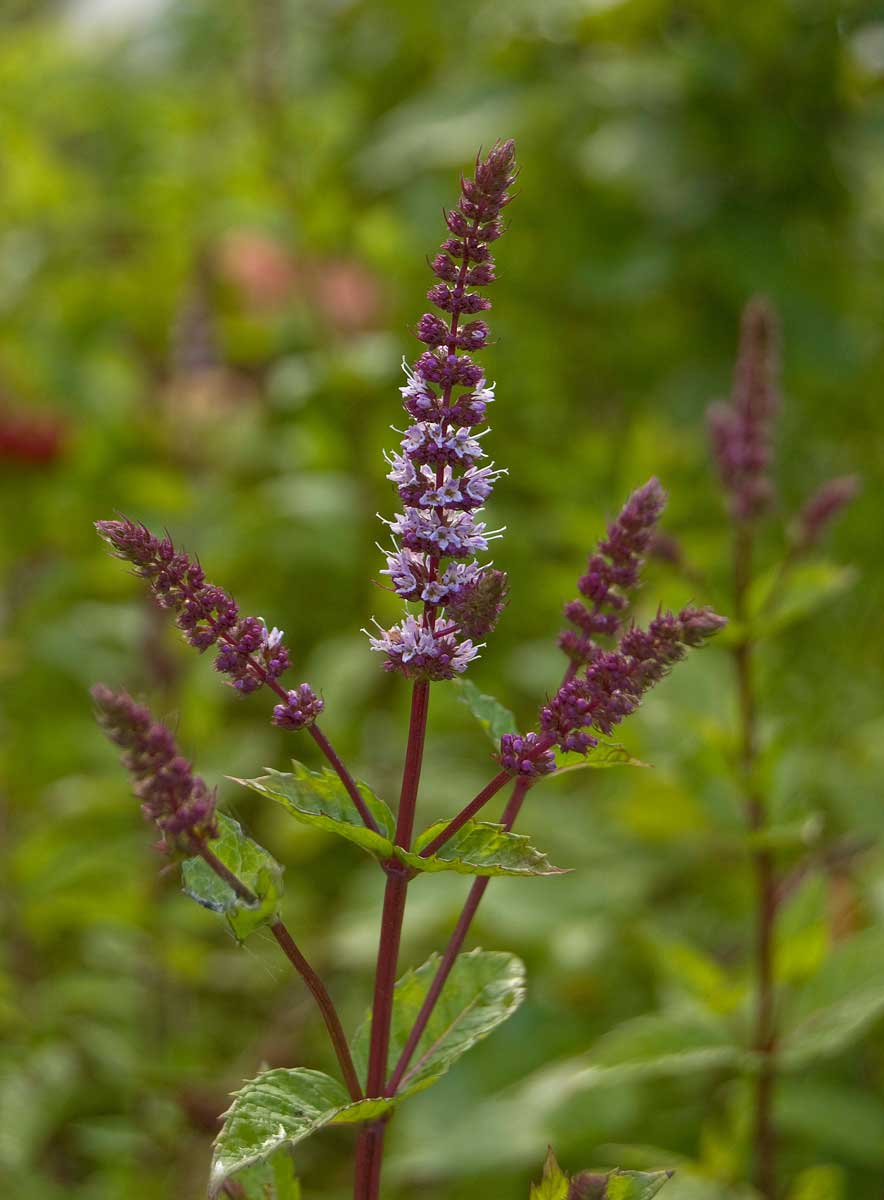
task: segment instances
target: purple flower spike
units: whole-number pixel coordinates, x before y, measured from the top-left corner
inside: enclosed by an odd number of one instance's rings
[[[643,560],[642,555],[648,550],[659,517],[666,503],[666,494],[656,478],[652,478],[630,496],[616,520],[609,526],[606,538],[600,541],[597,552],[590,557],[587,571],[578,582],[579,590],[591,606],[581,600],[570,601],[564,608],[565,617],[581,632],[565,631],[560,635],[559,645],[576,666],[589,662],[596,652],[595,637],[616,635],[620,630],[623,612],[628,604],[628,594],[638,586]]]
[[[193,775],[191,765],[180,755],[171,732],[162,724],[154,721],[148,709],[138,704],[125,692],[115,692],[100,683],[91,690],[98,721],[110,741],[124,750],[122,761],[133,777],[134,790],[146,818],[154,822],[163,834],[159,849],[176,856],[189,856],[202,843],[219,835],[215,821],[215,794],[200,778]]]
[[[291,665],[281,630],[267,628],[261,617],[238,618],[237,604],[226,592],[206,581],[202,567],[185,553],[176,551],[169,537],[157,538],[144,526],[124,519],[95,522],[98,532],[111,546],[117,556],[133,565],[137,574],[145,579],[160,606],[173,611],[186,640],[201,652],[214,645],[218,647],[215,668],[230,677],[231,685],[243,694],[254,692],[269,680],[275,680]]]
[[[370,634],[371,648],[386,655],[385,667],[415,679],[447,679],[464,671],[477,653],[476,640],[492,630],[505,601],[505,578],[500,572],[488,573],[475,559],[502,530],[490,530],[477,516],[502,472],[486,463],[481,439],[488,430],[475,432],[494,397],[494,385],[487,385],[482,368],[469,357],[486,346],[490,332],[484,320],[461,321],[462,317],[490,309],[490,302],[471,288],[488,286],[496,277],[490,246],[504,231],[499,215],[511,198],[509,190],[516,176],[513,141],[497,143],[486,157],[477,161],[474,179],[462,179],[459,207],[444,216],[450,233],[430,266],[440,282],[428,291],[428,299],[446,315],[424,313],[414,333],[426,348],[406,372],[407,382],[400,390],[412,424],[404,431],[399,450],[385,456],[404,510],[387,523],[394,538],[383,574],[390,576],[394,591],[404,600],[424,603],[422,617],[409,616],[378,637]]]
[[[830,524],[838,515],[859,493],[861,485],[859,476],[845,476],[832,479],[822,485],[808,500],[799,513],[793,529],[793,540],[796,551],[804,552],[818,545],[824,533]]]
[[[314,723],[324,707],[324,701],[304,682],[296,689],[288,691],[286,702],[275,706],[271,723],[281,728],[291,730],[302,729]]]
[[[779,404],[776,384],[778,331],[774,313],[764,300],[756,298],[747,305],[743,315],[739,349],[730,403],[713,405],[708,412],[709,436],[721,479],[730,499],[731,510],[736,520],[745,521],[757,518],[769,508],[774,496],[773,485],[769,474],[773,456],[772,423]]]
[[[532,777],[550,773],[555,769],[555,759],[550,740],[542,737],[533,732],[524,735],[508,734],[501,737],[499,759],[502,767],[513,774]]]

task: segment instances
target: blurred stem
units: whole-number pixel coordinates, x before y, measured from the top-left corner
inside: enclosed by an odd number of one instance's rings
[[[756,1000],[754,1048],[760,1059],[756,1091],[754,1148],[756,1186],[765,1200],[776,1200],[776,1143],[772,1109],[774,1096],[776,1037],[774,1006],[773,940],[777,901],[777,888],[772,852],[761,847],[753,855],[756,895],[755,966],[756,978]],[[768,809],[757,779],[757,716],[753,666],[753,643],[747,636],[734,650],[740,713],[740,753],[747,827],[750,833],[757,834],[768,826]],[[747,619],[747,599],[752,577],[753,540],[751,527],[741,522],[736,529],[734,556],[735,618],[744,627]]]
[[[284,923],[277,919],[270,927],[272,934],[296,971],[300,975],[318,1006],[340,1065],[349,1094],[355,1102],[363,1097],[345,1033],[333,1001],[320,977],[297,946]],[[197,850],[198,854],[217,875],[247,904],[258,905],[259,899],[209,848],[206,844],[202,843]]]
[[[384,865],[387,875],[375,980],[366,1093],[370,1098],[384,1094],[394,1002],[397,962],[409,880],[409,869],[397,860],[391,860]],[[395,835],[395,844],[407,850],[411,844],[428,717],[429,683],[423,679],[413,684],[409,730]],[[378,1200],[386,1122],[374,1121],[362,1128],[357,1145],[354,1200]]]

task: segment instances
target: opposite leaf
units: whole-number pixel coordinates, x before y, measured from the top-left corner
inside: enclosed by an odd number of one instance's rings
[[[527,836],[508,832],[499,824],[470,820],[433,855],[421,858],[419,851],[430,843],[449,824],[443,820],[434,824],[416,838],[413,853],[397,847],[395,852],[400,859],[416,870],[424,872],[452,871],[463,874],[487,876],[506,875],[521,876],[554,875],[566,873],[550,863],[546,856],[531,845]]]
[[[210,1179],[209,1195],[217,1196],[227,1179],[239,1171],[266,1160],[278,1150],[293,1146],[324,1126],[373,1119],[390,1110],[393,1101],[365,1100],[353,1103],[341,1083],[320,1072],[301,1068],[291,1069],[281,1068],[268,1071],[246,1083],[235,1095],[233,1104],[224,1115],[224,1123],[215,1143]]]
[[[608,1174],[596,1174],[584,1171],[570,1178],[559,1166],[550,1147],[544,1166],[542,1182],[538,1185],[532,1185],[528,1200],[651,1200],[671,1177],[672,1172],[666,1171],[647,1173],[616,1170]]]
[[[395,820],[389,808],[363,783],[356,785],[380,832],[376,833],[366,827],[352,799],[335,772],[325,767],[316,773],[294,759],[292,773],[282,773],[268,768],[268,774],[254,779],[239,779],[235,781],[277,802],[299,821],[342,836],[381,858],[392,855]]]
[[[224,916],[233,935],[241,941],[260,926],[273,923],[279,917],[279,903],[282,893],[282,868],[265,849],[244,834],[237,821],[221,812],[217,816],[220,836],[209,843],[209,848],[260,900],[254,907],[247,904],[199,857],[187,859],[182,865],[184,891],[198,903]]]
[[[516,718],[513,713],[502,705],[493,697],[482,693],[470,680],[458,679],[455,683],[458,693],[458,699],[467,706],[484,730],[494,745],[498,747],[501,737],[506,734],[515,732],[517,728]]]
[[[553,778],[566,773],[584,769],[604,769],[619,766],[627,766],[649,768],[649,764],[632,756],[624,746],[614,743],[599,742],[598,746],[584,755],[576,753],[558,753],[556,760],[556,767]]]
[[[447,1071],[468,1050],[514,1013],[524,998],[524,967],[519,959],[509,953],[474,951],[458,956],[398,1091],[396,1095],[407,1095],[428,1086]],[[390,1063],[395,1063],[402,1051],[438,968],[440,957],[434,954],[419,968],[406,974],[396,983],[390,1046]],[[358,1073],[364,1071],[367,1063],[371,1028],[370,1016],[360,1026],[353,1039],[353,1055]]]
[[[810,615],[851,587],[857,576],[852,568],[839,566],[825,561],[799,563],[785,571],[778,565],[758,578],[753,585],[749,597],[750,623],[754,636],[769,636]]]

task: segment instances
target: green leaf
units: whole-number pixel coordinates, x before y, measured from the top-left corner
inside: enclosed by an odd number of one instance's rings
[[[265,849],[244,834],[238,822],[224,813],[218,813],[217,818],[221,836],[209,843],[209,849],[260,899],[257,905],[249,906],[199,857],[188,858],[182,865],[184,891],[199,904],[224,916],[232,933],[240,942],[261,925],[272,924],[279,916],[279,903],[282,893],[282,868]]]
[[[615,1170],[608,1178],[603,1196],[605,1200],[651,1200],[672,1176],[672,1171],[664,1171],[648,1173]]]
[[[839,566],[825,561],[799,563],[784,571],[779,565],[761,575],[753,584],[749,598],[750,625],[753,636],[769,636],[810,615],[851,587],[858,575],[852,568]]]
[[[301,1200],[301,1188],[295,1172],[294,1159],[286,1146],[265,1162],[259,1162],[238,1173],[237,1183],[242,1190],[242,1200]]]
[[[475,950],[458,956],[397,1094],[408,1095],[428,1086],[445,1073],[468,1050],[514,1013],[524,998],[524,967],[519,959],[509,953]],[[440,956],[435,954],[420,967],[404,975],[396,984],[390,1046],[390,1062],[395,1064],[404,1047],[439,965]],[[364,1071],[368,1058],[371,1024],[369,1016],[358,1029],[353,1040],[353,1054],[358,1072]]]
[[[571,1178],[561,1169],[550,1147],[544,1164],[542,1182],[538,1185],[531,1184],[529,1200],[651,1200],[672,1176],[671,1170],[649,1173],[615,1170],[604,1176],[584,1171]]]
[[[460,702],[466,705],[477,720],[493,744],[497,746],[502,735],[517,732],[517,723],[514,714],[498,702],[494,697],[481,693],[471,681],[464,679],[457,679],[455,684]]]
[[[602,769],[620,766],[629,766],[649,769],[651,765],[632,756],[626,748],[620,744],[600,742],[598,746],[585,755],[574,753],[561,753],[557,755],[555,776],[583,769]]]
[[[550,1146],[544,1163],[542,1179],[540,1184],[532,1184],[530,1188],[529,1200],[568,1200],[570,1188],[570,1180],[560,1167]]]
[[[803,1170],[796,1178],[788,1194],[788,1200],[846,1200],[847,1192],[845,1173],[841,1167],[832,1165],[822,1165]]]
[[[233,1103],[224,1116],[223,1126],[215,1142],[210,1178],[210,1196],[217,1196],[225,1181],[234,1174],[268,1158],[284,1147],[292,1147],[323,1127],[332,1124],[351,1123],[375,1119],[391,1109],[394,1102],[380,1099],[352,1102],[342,1084],[321,1072],[300,1068],[280,1068],[265,1072],[247,1083],[235,1094]]]
[[[797,1069],[814,1060],[837,1054],[859,1039],[884,1013],[884,936],[879,929],[870,929],[856,935],[836,948],[829,956],[815,976],[797,991],[785,1011],[782,1025],[784,1030],[777,1059],[784,1068]]]
[[[316,773],[294,759],[292,773],[282,773],[268,768],[268,774],[254,779],[239,779],[235,781],[277,802],[299,821],[338,835],[382,858],[392,855],[395,819],[388,806],[363,783],[357,783],[358,789],[380,832],[376,833],[366,827],[352,799],[336,773],[327,767]]]
[[[448,825],[446,821],[436,822],[417,837],[412,853],[397,847],[394,852],[404,862],[416,870],[426,872],[452,871],[469,875],[493,876],[502,875],[522,876],[555,875],[569,873],[552,865],[546,856],[531,845],[527,836],[506,832],[502,825],[472,820],[464,825],[437,853],[426,857],[421,857],[419,851],[431,842]]]

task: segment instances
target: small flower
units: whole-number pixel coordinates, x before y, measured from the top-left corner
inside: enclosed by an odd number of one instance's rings
[[[476,577],[474,581],[461,587],[446,605],[446,618],[455,623],[461,632],[472,639],[485,637],[494,629],[507,601],[508,595],[508,578],[505,572],[497,570],[487,570]]]
[[[389,630],[381,630],[379,636],[368,634],[371,648],[386,655],[385,669],[399,671],[409,679],[440,680],[449,679],[464,671],[477,655],[478,649],[470,639],[457,640],[450,627],[450,623],[440,617],[431,626],[410,614]]]
[[[166,726],[154,721],[148,709],[138,704],[125,692],[115,692],[100,683],[92,689],[97,719],[110,741],[124,750],[122,761],[133,777],[135,794],[140,800],[144,816],[155,823],[164,837],[158,848],[174,856],[190,856],[203,842],[219,836],[215,819],[215,793],[198,777],[194,776],[190,764],[180,755],[172,735]]]
[[[548,741],[533,732],[524,735],[512,734],[503,735],[500,743],[499,762],[504,769],[514,774],[530,777],[551,773],[555,768],[555,756]]]
[[[278,727],[290,730],[299,730],[313,724],[324,707],[324,702],[305,682],[296,689],[288,691],[286,701],[275,706],[273,713],[272,723]]]

